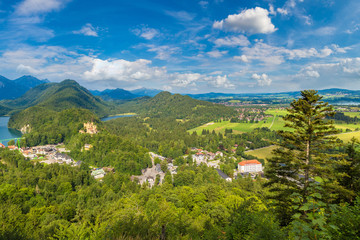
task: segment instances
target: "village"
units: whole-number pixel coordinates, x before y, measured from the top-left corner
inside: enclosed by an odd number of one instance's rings
[[[191,150],[191,158],[194,164],[198,165],[203,164],[209,167],[213,168],[218,172],[219,176],[227,181],[231,181],[239,176],[244,176],[249,175],[254,179],[258,174],[262,174],[263,170],[262,163],[255,159],[253,160],[243,160],[238,163],[237,169],[234,169],[233,178],[230,177],[223,172],[220,168],[221,160],[224,156],[224,153],[220,151],[214,153],[201,149],[193,147]],[[65,148],[63,144],[61,144],[20,148],[14,145],[6,147],[9,148],[7,149],[20,151],[25,158],[37,162],[47,164],[67,164],[78,168],[82,162],[80,161],[76,161],[65,153],[71,152]],[[135,175],[131,176],[131,180],[137,182],[141,185],[146,184],[152,187],[156,184],[162,184],[165,177],[165,172],[168,171],[173,175],[177,174],[177,170],[178,166],[174,165],[173,159],[166,158],[153,152],[149,152],[152,162],[152,166],[144,169],[140,172],[143,174],[137,176]],[[115,172],[115,169],[111,167],[105,167],[99,168],[95,167],[91,167],[91,175],[96,179],[101,180],[107,174]],[[92,145],[86,143],[82,150],[87,151],[91,149]],[[167,164],[165,170],[158,161],[165,161]],[[0,143],[0,148],[7,148],[2,144]],[[231,156],[234,160],[238,160],[235,157]],[[184,155],[184,159],[188,157],[188,155]]]

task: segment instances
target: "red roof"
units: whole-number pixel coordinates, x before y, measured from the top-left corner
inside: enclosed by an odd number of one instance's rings
[[[243,161],[238,164],[242,166],[243,166],[251,164],[262,164],[257,160],[245,160],[247,161]]]

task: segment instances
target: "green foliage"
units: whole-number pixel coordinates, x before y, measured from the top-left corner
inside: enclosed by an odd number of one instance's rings
[[[26,126],[30,132],[24,135],[25,139],[23,144],[30,146],[45,144],[52,144],[69,141],[72,135],[78,134],[79,130],[83,128],[83,123],[92,122],[99,128],[101,127],[101,122],[96,115],[85,109],[68,109],[60,112],[56,112],[40,107],[31,107],[11,117],[9,121],[9,127],[20,129]]]
[[[229,118],[237,113],[231,108],[220,105],[194,99],[188,96],[184,96],[177,94],[172,95],[168,92],[162,92],[152,98],[147,98],[127,103],[121,105],[122,112],[135,112],[146,117],[157,118],[159,117],[164,118],[183,119],[187,129],[190,129],[196,126],[200,125],[217,118],[224,117]]]
[[[18,99],[10,101],[11,100],[2,101],[2,105],[6,107],[18,110],[28,108],[32,106],[36,106],[58,112],[66,109],[75,108],[82,108],[87,109],[100,116],[108,115],[114,106],[109,103],[105,102],[99,98],[94,96],[86,89],[73,80],[65,80],[60,83],[50,83],[42,84],[31,89]]]
[[[26,161],[22,158],[15,160],[21,154],[4,149],[0,151],[1,160],[6,163],[6,170],[0,173],[0,204],[8,207],[0,209],[0,238],[5,239],[163,239],[234,239],[234,234],[238,234],[239,225],[232,223],[235,218],[241,218],[245,215],[251,219],[250,231],[242,232],[242,236],[249,240],[255,234],[257,240],[269,236],[281,238],[282,234],[277,224],[259,197],[241,188],[243,183],[229,183],[221,181],[215,170],[204,166],[196,167],[187,167],[179,170],[179,177],[174,185],[168,179],[171,175],[166,176],[163,185],[150,189],[141,189],[139,185],[130,181],[128,176],[118,173],[106,175],[102,182],[95,181],[90,175],[88,169],[55,164],[46,166],[39,164],[28,164],[22,170],[12,163]],[[180,175],[201,178],[202,181],[187,181],[187,178]]]
[[[294,213],[292,206],[298,206],[297,211],[303,206],[307,204],[308,197],[315,193],[319,193],[317,187],[322,186],[322,192],[329,203],[340,193],[344,190],[336,181],[336,174],[335,167],[341,163],[339,159],[340,155],[328,153],[328,149],[332,149],[337,146],[336,137],[330,135],[337,132],[331,122],[325,120],[325,116],[332,116],[334,112],[332,107],[322,101],[322,97],[313,90],[306,90],[301,92],[301,98],[292,102],[287,115],[283,118],[286,122],[285,126],[293,129],[295,131],[279,131],[279,135],[283,138],[280,143],[281,147],[273,151],[274,157],[268,160],[266,175],[270,180],[265,185],[270,187],[270,191],[275,194],[271,197],[276,201],[278,208],[278,213],[282,215],[281,218],[283,224],[288,224],[290,220],[290,216]],[[298,194],[302,196],[302,200],[295,203],[292,198],[292,194]],[[321,178],[319,183],[314,181]]]

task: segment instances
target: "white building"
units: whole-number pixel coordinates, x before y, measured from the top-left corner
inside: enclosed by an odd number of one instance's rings
[[[238,164],[238,168],[241,173],[252,172],[262,172],[263,170],[262,164],[257,160],[245,160],[247,161],[243,161]]]

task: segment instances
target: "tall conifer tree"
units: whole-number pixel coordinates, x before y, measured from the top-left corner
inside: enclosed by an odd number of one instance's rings
[[[280,218],[283,225],[287,225],[290,221],[295,209],[299,209],[306,203],[309,196],[315,193],[321,193],[321,198],[331,201],[340,189],[334,170],[334,165],[340,164],[339,155],[332,153],[337,144],[336,137],[331,136],[337,132],[331,121],[327,120],[325,117],[334,115],[333,107],[327,103],[321,101],[322,97],[314,90],[303,90],[299,99],[293,101],[288,109],[288,114],[283,118],[285,121],[285,127],[289,128],[289,131],[280,131],[278,132],[282,139],[280,148],[274,150],[274,157],[268,160],[266,175],[269,181],[264,185],[270,187],[271,192],[273,193],[272,197],[275,201]],[[294,196],[300,196],[301,202],[293,203]]]

